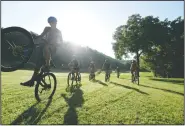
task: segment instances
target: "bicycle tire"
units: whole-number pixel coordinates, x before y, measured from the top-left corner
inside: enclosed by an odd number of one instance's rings
[[[5,28],[1,30],[1,36],[3,41],[4,39],[4,37],[6,33],[14,32],[18,32],[22,33],[29,39],[31,43],[29,43],[30,48],[32,48],[32,50],[30,54],[29,53],[28,58],[25,59],[27,60],[25,60],[18,65],[13,67],[6,67],[1,64],[1,71],[6,72],[10,72],[15,71],[21,68],[23,68],[23,65],[28,62],[33,52],[34,48],[34,41],[32,35],[27,30],[20,27],[8,27],[6,28]],[[1,42],[1,51],[3,47],[2,41]]]
[[[110,80],[110,74],[108,74],[107,82],[111,81]]]
[[[105,82],[107,82],[107,73],[105,76]]]
[[[49,99],[51,99],[53,96],[56,90],[57,83],[56,76],[52,73],[45,73],[41,76],[42,77],[40,78],[45,80],[45,77],[49,75],[50,76],[53,78],[54,82],[54,87],[52,92],[48,98]],[[38,91],[41,81],[41,79],[39,83],[38,81],[35,87],[35,97],[38,102],[42,101],[41,100],[39,96],[39,89]]]
[[[95,74],[93,74],[93,81],[95,81]]]
[[[68,77],[67,82],[68,86],[73,85],[74,78],[74,74],[70,72],[68,75]],[[72,78],[70,78],[71,74],[73,78],[72,80],[72,84],[69,84],[69,80]]]
[[[81,74],[78,72],[76,80],[77,85],[79,83],[80,85],[81,81]]]

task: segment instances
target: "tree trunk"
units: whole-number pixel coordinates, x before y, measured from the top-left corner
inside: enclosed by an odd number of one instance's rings
[[[137,73],[138,71],[138,78],[139,76],[140,65],[139,60],[139,52],[137,52],[136,55],[137,62],[138,68]]]

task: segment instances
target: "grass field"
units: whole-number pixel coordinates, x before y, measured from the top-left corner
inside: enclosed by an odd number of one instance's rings
[[[107,83],[104,82],[104,74],[101,74],[95,79],[100,80],[94,83],[88,81],[88,74],[82,73],[82,86],[72,94],[65,92],[66,87],[67,73],[55,73],[58,82],[57,89],[53,98],[52,101],[46,101],[39,103],[36,102],[34,95],[34,87],[28,87],[20,86],[20,82],[25,81],[31,77],[32,71],[20,71],[8,73],[1,73],[2,85],[2,93],[1,97],[2,101],[2,123],[5,124],[184,124],[184,79],[168,79],[152,78],[151,73],[141,73],[140,84],[139,86],[130,82],[130,73],[122,73],[120,79],[116,79],[116,74],[111,74],[111,82]]]

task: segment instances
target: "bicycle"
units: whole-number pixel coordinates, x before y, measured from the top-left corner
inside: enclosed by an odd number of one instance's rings
[[[132,83],[137,83],[139,86],[139,79],[138,75],[136,71],[134,71],[132,77]]]
[[[1,30],[2,42],[1,40],[2,47],[1,45],[2,55],[1,70],[4,72],[10,72],[15,71],[19,69],[24,67],[24,64],[28,62],[30,59],[34,50],[42,44],[34,44],[34,40],[31,34],[26,30],[20,27],[8,27]],[[50,75],[53,78],[54,82],[54,87],[51,94],[50,94],[48,98],[51,99],[53,96],[56,90],[57,82],[56,77],[53,73],[49,72],[44,72],[42,68],[41,71],[38,75],[35,80],[37,82],[35,86],[35,97],[38,102],[40,102],[41,101],[40,94],[38,94],[43,92],[43,90],[50,90],[51,88],[51,82],[49,85],[46,81],[46,77],[50,77],[49,78],[50,83],[51,81]],[[14,61],[17,63],[13,65],[5,66],[9,63],[12,64]],[[39,91],[39,86],[43,87],[41,91]],[[42,55],[41,63],[42,62],[44,62],[44,59]],[[16,44],[14,43],[17,38],[20,41],[16,41]],[[26,38],[27,41],[23,41]],[[20,56],[22,60],[20,61]],[[18,61],[15,60],[19,59]],[[21,37],[16,37],[19,36]]]
[[[76,74],[74,69],[74,67],[68,75],[67,81],[67,85],[66,92],[67,92],[71,89],[69,88],[73,86],[73,82],[76,81],[76,85],[82,85],[80,84],[81,82],[81,76],[80,72],[77,72],[77,75],[74,74]],[[70,83],[70,81],[71,81],[71,82]]]

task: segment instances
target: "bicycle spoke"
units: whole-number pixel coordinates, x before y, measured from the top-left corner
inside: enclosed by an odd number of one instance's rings
[[[14,46],[15,48],[16,46],[14,42],[13,40],[12,43]]]
[[[5,41],[11,46],[8,48],[12,47],[13,49],[13,45],[7,40]]]

